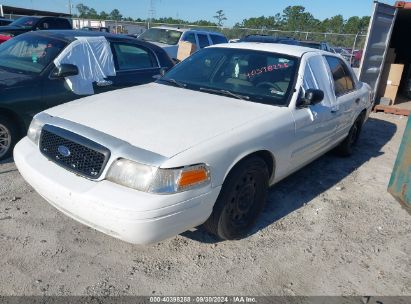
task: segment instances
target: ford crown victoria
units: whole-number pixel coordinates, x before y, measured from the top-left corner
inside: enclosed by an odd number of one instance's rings
[[[35,116],[26,137],[19,142],[14,151],[16,165],[27,182],[52,205],[67,215],[106,234],[134,243],[150,243],[170,237],[202,224],[209,231],[221,239],[229,240],[243,238],[249,234],[264,205],[269,187],[335,147],[343,155],[351,154],[363,124],[367,118],[372,104],[369,86],[358,81],[351,69],[341,57],[327,52],[298,46],[276,44],[238,43],[213,46],[199,51],[175,67],[155,83],[123,89],[89,97],[49,109]]]

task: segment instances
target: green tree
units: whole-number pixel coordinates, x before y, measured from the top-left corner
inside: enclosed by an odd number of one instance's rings
[[[311,13],[305,11],[305,7],[301,6],[289,6],[284,9],[282,17],[284,24],[284,29],[291,31],[310,31],[314,29],[319,23],[319,21],[313,17]]]
[[[219,27],[223,26],[223,22],[228,19],[226,18],[224,13],[223,10],[219,10],[215,13],[218,14],[213,17],[213,18],[217,19],[217,23]]]
[[[119,11],[118,9],[114,9],[114,11],[113,9],[109,15],[109,17],[111,20],[115,20],[117,21],[121,20],[123,16],[122,15]]]
[[[90,8],[87,6],[81,3],[76,5],[76,9],[77,9],[79,13],[79,17],[82,18],[87,18],[90,11]]]
[[[105,20],[109,18],[109,13],[108,15],[105,11],[101,11],[100,14],[100,19]]]
[[[325,32],[341,33],[345,30],[344,29],[345,22],[342,15],[336,15],[336,16],[329,18],[326,19],[322,21],[321,26],[322,31]]]

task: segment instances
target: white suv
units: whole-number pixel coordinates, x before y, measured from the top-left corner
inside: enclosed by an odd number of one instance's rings
[[[151,42],[163,48],[174,61],[177,57],[178,45],[180,41],[187,41],[195,45],[198,50],[211,45],[225,43],[229,42],[223,34],[209,31],[187,29],[183,29],[168,27],[160,26],[162,27],[153,27],[147,30],[138,37],[139,39]]]

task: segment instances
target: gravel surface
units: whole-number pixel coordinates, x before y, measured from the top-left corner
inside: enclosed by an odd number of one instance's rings
[[[132,245],[107,236],[72,220],[57,211],[31,189],[19,174],[12,160],[0,163],[0,295],[240,295],[411,295],[411,217],[386,191],[387,186],[406,122],[406,118],[384,114],[373,114],[365,126],[358,146],[352,158],[341,158],[329,153],[270,189],[269,200],[254,232],[250,237],[239,241],[218,242],[200,228],[153,245],[146,246]]]

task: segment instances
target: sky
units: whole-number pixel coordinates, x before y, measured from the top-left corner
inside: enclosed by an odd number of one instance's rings
[[[155,17],[171,17],[191,21],[202,20],[215,21],[212,17],[216,15],[216,11],[222,9],[228,19],[224,23],[225,26],[232,26],[236,23],[251,17],[268,16],[272,16],[283,11],[284,8],[290,5],[302,5],[316,18],[321,20],[335,15],[340,14],[346,19],[352,16],[370,16],[372,9],[373,0],[272,0],[153,0],[155,9]],[[145,19],[149,16],[150,0],[120,0],[116,1],[108,0],[70,0],[74,6],[80,3],[96,9],[99,12],[103,10],[109,12],[115,8],[119,9],[124,17],[140,18]],[[0,0],[0,4],[44,10],[63,12],[68,12],[68,7],[69,0]],[[379,1],[394,5],[395,0],[390,1]]]

